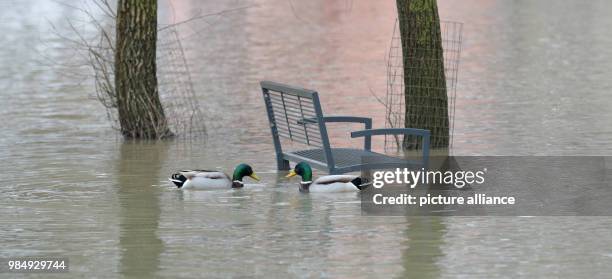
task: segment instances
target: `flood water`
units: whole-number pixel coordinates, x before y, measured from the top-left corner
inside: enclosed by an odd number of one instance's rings
[[[602,277],[612,272],[612,223],[609,217],[362,217],[357,194],[305,195],[298,193],[296,181],[288,181],[275,171],[274,154],[258,82],[266,78],[319,90],[325,113],[372,116],[376,127],[384,126],[384,109],[369,92],[384,96],[386,81],[385,55],[390,43],[395,17],[395,1],[324,1],[259,0],[243,1],[160,1],[160,23],[180,22],[193,16],[246,7],[182,26],[181,31],[199,105],[207,116],[208,136],[203,139],[149,143],[122,141],[110,127],[103,107],[96,101],[92,82],[48,64],[49,58],[68,63],[78,58],[68,43],[51,32],[51,25],[66,33],[65,18],[79,18],[78,11],[53,1],[0,0],[0,128],[0,186],[0,257],[54,255],[69,257],[71,277],[115,277],[119,274],[136,277],[337,277],[346,278],[395,277],[425,278],[438,277]],[[612,155],[612,78],[612,22],[610,1],[551,0],[535,1],[503,0],[438,0],[442,19],[464,22],[464,41],[459,74],[455,125],[454,154],[462,155]],[[251,164],[263,180],[239,190],[217,191],[177,191],[165,179],[174,170],[188,168],[217,168],[228,172],[241,161]],[[338,127],[331,142],[350,145],[346,127]]]

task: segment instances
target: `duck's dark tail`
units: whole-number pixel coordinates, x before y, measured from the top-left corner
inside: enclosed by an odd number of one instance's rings
[[[351,181],[352,185],[353,183],[359,190],[363,190],[365,189],[372,184],[366,179],[359,177],[356,178]]]
[[[177,172],[177,173],[172,174],[168,181],[170,181],[179,188],[181,188],[187,179],[186,177],[181,174]]]

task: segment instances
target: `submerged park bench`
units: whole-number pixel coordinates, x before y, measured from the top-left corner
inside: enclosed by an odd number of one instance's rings
[[[326,171],[330,174],[339,174],[367,169],[379,169],[409,166],[419,168],[428,166],[430,134],[429,130],[409,128],[398,128],[372,129],[372,122],[371,118],[349,116],[324,116],[322,110],[317,92],[315,91],[269,81],[262,81],[260,84],[262,89],[276,153],[277,166],[278,170],[290,170],[289,162],[305,161],[317,169]],[[371,137],[378,135],[414,135],[422,137],[422,159],[409,161],[409,160],[389,156],[371,151]],[[364,137],[364,149],[348,148],[332,148],[328,137],[326,124],[331,122],[363,123],[366,129],[350,133],[352,138]],[[309,149],[293,151],[283,151],[280,137],[309,146]]]

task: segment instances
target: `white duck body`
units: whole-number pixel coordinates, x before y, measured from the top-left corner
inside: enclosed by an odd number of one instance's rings
[[[232,178],[223,172],[207,170],[185,170],[174,173],[169,177],[169,180],[180,189],[218,189],[241,188],[245,185],[242,180],[246,175],[259,182],[259,177],[256,175],[251,166],[243,163],[235,167]]]
[[[190,171],[188,172],[181,172],[187,179],[181,188],[182,189],[228,189],[232,188],[232,182],[228,175],[222,172],[216,171]]]
[[[359,176],[349,175],[330,175],[326,176],[320,177],[313,181],[308,188],[308,191],[312,193],[328,193],[351,192],[355,192],[360,191],[358,187],[351,182]]]

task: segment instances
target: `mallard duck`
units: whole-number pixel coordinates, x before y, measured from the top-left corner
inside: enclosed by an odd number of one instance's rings
[[[236,188],[241,188],[245,185],[242,180],[244,176],[248,176],[259,182],[259,177],[253,172],[252,167],[246,164],[239,164],[235,169],[231,178],[226,174],[220,171],[202,170],[183,170],[176,173],[172,174],[169,180],[180,189],[213,189]]]
[[[299,188],[301,192],[323,192],[327,193],[340,192],[347,192],[363,190],[370,184],[368,183],[364,183],[366,180],[354,175],[329,175],[320,177],[312,182],[312,170],[309,164],[305,162],[299,162],[290,173],[285,177],[289,178],[297,175],[301,176],[302,180]]]

